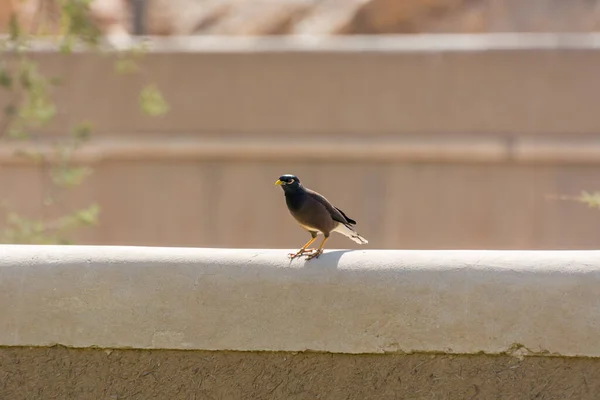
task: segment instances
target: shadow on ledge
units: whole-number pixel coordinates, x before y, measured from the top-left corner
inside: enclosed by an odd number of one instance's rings
[[[333,250],[329,251],[325,250],[323,254],[318,257],[311,260],[306,260],[305,256],[291,260],[290,259],[290,264],[302,262],[304,263],[304,268],[310,269],[313,268],[318,268],[322,270],[337,270],[340,261],[343,255],[346,253],[357,251],[352,249],[348,249],[346,250]]]

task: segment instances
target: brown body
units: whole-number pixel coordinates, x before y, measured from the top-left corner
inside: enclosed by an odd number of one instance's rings
[[[326,199],[319,194],[309,189],[306,189],[306,195],[298,205],[290,196],[286,196],[286,201],[291,214],[301,226],[315,236],[320,232],[327,237],[342,221],[346,222],[344,216],[334,207],[330,206]],[[337,217],[340,221],[336,221],[333,217]]]

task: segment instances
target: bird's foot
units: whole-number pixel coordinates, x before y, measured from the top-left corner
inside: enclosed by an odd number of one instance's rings
[[[312,259],[314,258],[318,258],[323,252],[323,250],[322,249],[318,249],[313,253],[306,257],[306,259],[307,261]]]
[[[298,252],[294,253],[289,253],[288,256],[292,259],[299,257],[306,253],[310,253],[316,250],[314,249],[300,249]]]

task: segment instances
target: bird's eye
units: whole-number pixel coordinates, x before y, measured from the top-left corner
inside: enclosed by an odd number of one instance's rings
[[[293,179],[291,179],[286,183],[291,184],[295,182],[295,180]]]

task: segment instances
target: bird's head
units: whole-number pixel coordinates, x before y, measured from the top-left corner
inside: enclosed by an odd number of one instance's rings
[[[279,177],[279,178],[275,183],[276,185],[280,185],[285,192],[292,192],[296,191],[301,187],[300,180],[294,175],[286,174]]]

